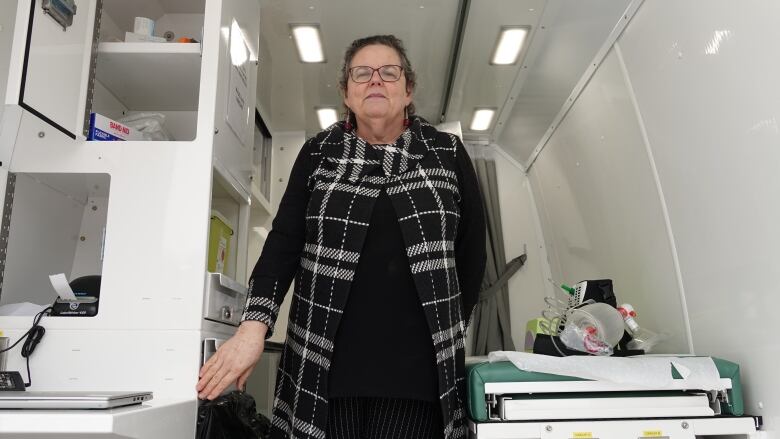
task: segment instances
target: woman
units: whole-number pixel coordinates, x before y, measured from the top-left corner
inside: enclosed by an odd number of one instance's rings
[[[456,136],[439,132],[414,114],[413,96],[415,76],[402,44],[395,36],[375,36],[354,41],[345,54],[340,83],[348,116],[307,141],[299,154],[261,256],[251,276],[247,306],[238,332],[203,366],[197,388],[201,398],[213,399],[233,381],[242,388],[263,350],[263,339],[270,337],[281,303],[294,275],[296,279],[284,351],[279,364],[271,436],[275,438],[466,438],[465,407],[464,334],[467,320],[475,303],[485,264],[485,226],[475,174],[462,144]]]

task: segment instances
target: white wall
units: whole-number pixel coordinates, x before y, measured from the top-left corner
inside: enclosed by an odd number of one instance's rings
[[[618,301],[631,303],[637,309],[639,322],[654,330],[664,329],[672,338],[659,348],[662,352],[685,353],[689,351],[685,318],[662,207],[644,143],[617,57],[614,52],[609,54],[591,81],[554,134],[530,171],[543,217],[543,224],[549,252],[554,255],[552,271],[556,282],[574,283],[581,280],[612,278]]]
[[[108,196],[90,196],[84,208],[79,235],[73,260],[73,266],[68,279],[72,280],[82,276],[93,275],[98,275],[102,273],[102,268],[106,218],[109,200]]]
[[[699,0],[679,2],[645,2],[620,39],[619,44],[653,152],[674,233],[688,308],[694,348],[697,354],[718,355],[742,364],[748,411],[763,416],[771,436],[780,431],[780,379],[777,374],[780,346],[773,323],[777,316],[778,280],[780,276],[780,173],[780,130],[777,123],[780,116],[780,49],[776,43],[780,38],[780,3],[754,0],[744,2]]]
[[[275,212],[277,208],[286,188],[288,179],[294,162],[298,154],[306,140],[305,132],[301,131],[291,131],[289,132],[276,132],[272,133],[272,144],[273,150],[272,154],[271,185],[271,199],[269,200]]]
[[[525,328],[528,320],[539,317],[544,305],[544,298],[548,293],[549,266],[547,259],[529,180],[521,166],[499,147],[493,146],[488,154],[495,159],[504,237],[505,254],[508,261],[522,254],[525,248],[528,256],[526,263],[508,282],[512,339],[517,350],[523,350],[525,343]]]
[[[681,2],[644,2],[547,144],[530,171],[555,276],[567,281],[605,276],[615,280],[619,300],[637,304],[640,325],[670,331],[675,337],[661,349],[666,352],[685,351],[689,345],[697,354],[719,356],[742,364],[747,413],[763,415],[768,437],[776,437],[780,424],[780,380],[775,371],[780,355],[780,347],[772,324],[776,314],[777,280],[780,276],[780,175],[780,129],[777,121],[780,116],[780,55],[779,3],[755,0],[747,2],[690,0]]]

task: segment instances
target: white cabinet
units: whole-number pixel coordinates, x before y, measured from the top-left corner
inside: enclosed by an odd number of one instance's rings
[[[236,66],[230,43],[240,37],[247,57],[240,64],[247,83],[246,106],[254,117],[257,48],[259,37],[259,2],[255,0],[102,0],[77,0],[73,25],[64,29],[41,11],[40,0],[19,0],[16,13],[0,136],[0,189],[7,185],[9,175],[62,205],[64,209],[13,210],[3,217],[10,236],[9,254],[0,254],[10,265],[20,260],[20,268],[5,272],[10,276],[29,271],[38,279],[55,269],[42,264],[50,259],[67,274],[101,269],[102,281],[98,316],[86,318],[45,317],[46,336],[32,357],[33,389],[151,390],[162,407],[188,402],[189,411],[171,421],[178,437],[193,437],[195,421],[194,403],[201,340],[229,327],[203,319],[210,211],[216,207],[227,212],[235,226],[234,258],[227,274],[244,283],[250,211],[253,119],[239,118],[249,129],[242,134],[240,123],[227,122],[230,75]],[[165,115],[172,141],[87,142],[83,126],[90,110],[114,119],[140,112],[158,112]],[[149,17],[157,21],[157,31],[196,39],[198,43],[127,43],[122,41],[135,16]],[[36,295],[25,293],[23,277],[10,278],[0,291],[0,304],[29,300],[44,304],[55,298],[44,282],[35,285]],[[14,341],[29,328],[32,316],[0,316],[0,330]],[[83,188],[60,181],[77,176],[104,176],[111,186],[88,182]],[[27,370],[18,347],[8,353],[8,369]],[[35,240],[23,239],[25,226],[33,236],[37,227],[47,234]],[[28,436],[45,437],[38,426],[29,424]],[[68,431],[75,437],[92,427],[85,424]],[[0,436],[8,432],[6,419],[0,412]],[[53,239],[63,239],[62,249],[54,252]],[[35,250],[41,258],[23,257],[27,250]],[[95,222],[90,213],[99,212],[106,218]]]
[[[202,50],[205,3],[201,1],[180,2],[160,1],[119,2],[115,1],[104,1],[100,14],[98,42],[94,61],[93,94],[87,105],[92,112],[98,113],[115,120],[144,113],[148,115],[162,114],[164,119],[162,138],[180,141],[192,141],[196,138],[198,108],[200,95]],[[155,21],[154,36],[161,37],[167,35],[171,37],[171,42],[134,42],[125,35],[133,32],[133,25],[136,15],[151,19]],[[155,124],[159,119],[146,119],[148,124]],[[177,42],[180,38],[185,38],[195,42]]]

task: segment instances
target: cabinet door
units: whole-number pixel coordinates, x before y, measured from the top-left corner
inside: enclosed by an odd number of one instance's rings
[[[85,122],[89,120],[86,114],[91,87],[94,38],[97,34],[95,16],[102,0],[29,0],[20,2],[19,7],[26,7],[29,15],[19,100],[19,105],[75,140],[77,134],[83,134]],[[68,10],[75,10],[75,14],[69,17]]]

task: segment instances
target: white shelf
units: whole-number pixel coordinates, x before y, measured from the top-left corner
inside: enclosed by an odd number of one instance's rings
[[[192,111],[197,110],[199,90],[201,61],[200,44],[188,43],[106,42],[98,45],[97,79],[107,88],[130,110]]]
[[[274,215],[273,209],[270,203],[261,192],[254,180],[251,184],[251,190],[252,202],[258,204],[270,215]]]

